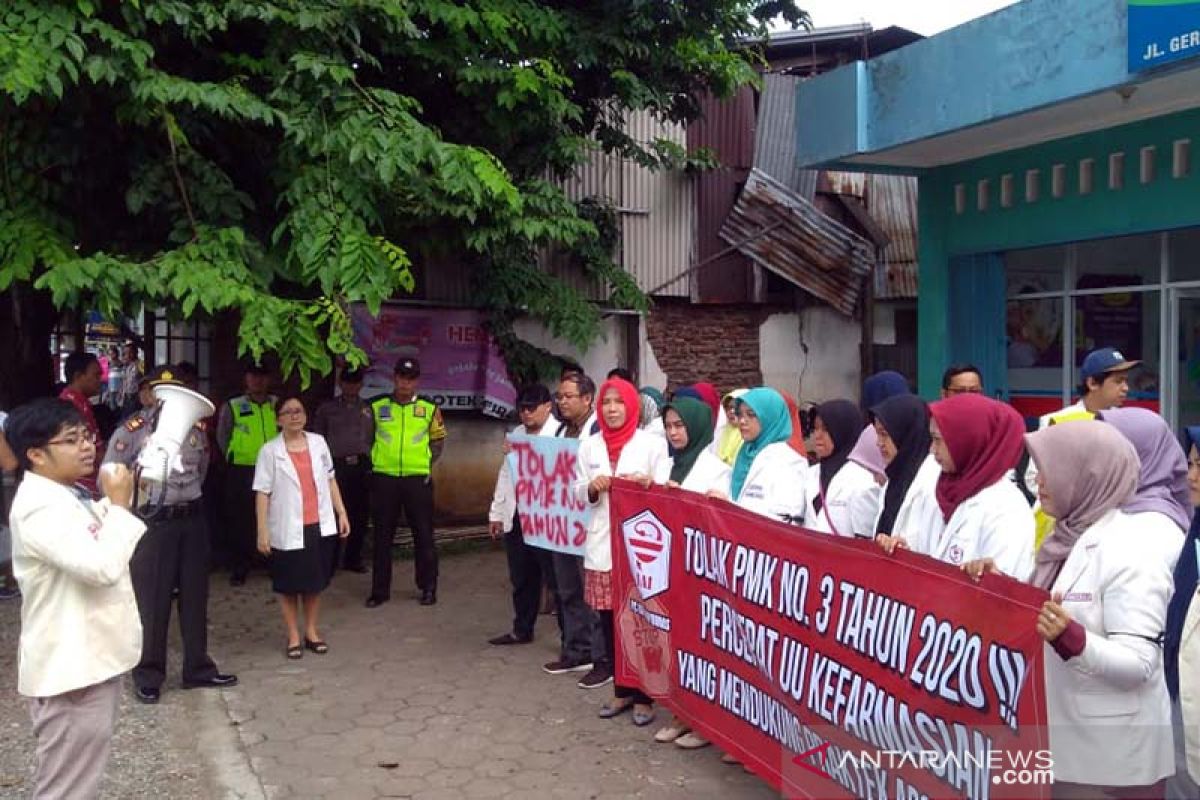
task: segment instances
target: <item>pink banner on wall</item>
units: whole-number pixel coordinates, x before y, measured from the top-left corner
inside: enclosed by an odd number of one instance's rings
[[[437,403],[446,411],[481,411],[486,415],[503,418],[511,414],[515,408],[516,390],[508,376],[503,357],[483,326],[482,313],[468,309],[439,309],[385,305],[374,318],[364,305],[356,304],[350,309],[355,343],[366,352],[371,364],[365,376],[363,395],[369,397],[390,392],[393,387],[393,370],[400,357],[418,358],[421,366],[419,393]]]

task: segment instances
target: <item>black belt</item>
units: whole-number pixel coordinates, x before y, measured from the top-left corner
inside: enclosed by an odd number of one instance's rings
[[[154,521],[165,521],[183,518],[195,515],[201,513],[202,509],[202,501],[200,499],[177,504],[165,505],[161,508],[160,512],[154,517]]]
[[[369,466],[369,456],[365,454],[337,457],[333,458],[335,465],[348,466]]]

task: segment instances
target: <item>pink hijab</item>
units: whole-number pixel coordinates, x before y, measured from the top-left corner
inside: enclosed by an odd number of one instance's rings
[[[1137,491],[1140,465],[1134,446],[1112,426],[1095,420],[1081,420],[1067,424],[1051,426],[1025,437],[1028,448],[1049,493],[1051,507],[1045,510],[1056,517],[1055,529],[1045,538],[1036,555],[1032,584],[1050,590],[1077,540],[1107,513],[1128,503]]]

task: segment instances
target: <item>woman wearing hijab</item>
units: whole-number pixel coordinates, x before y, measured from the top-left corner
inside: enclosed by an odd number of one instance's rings
[[[661,410],[665,400],[663,393],[654,387],[646,386],[639,389],[639,427],[664,438],[663,421],[661,417]]]
[[[1200,797],[1200,674],[1200,603],[1196,599],[1200,591],[1200,514],[1195,514],[1174,572],[1174,593],[1168,608],[1164,648],[1165,673],[1169,694],[1174,702],[1176,735],[1177,773],[1172,782],[1173,797],[1186,798]],[[1200,427],[1188,427],[1186,433],[1188,452],[1188,467],[1187,478],[1191,506],[1200,506]]]
[[[1161,416],[1147,409],[1132,407],[1102,411],[1098,418],[1116,428],[1134,447],[1139,457],[1140,467],[1138,485],[1135,495],[1122,509],[1125,513],[1138,516],[1142,524],[1153,525],[1172,524],[1185,534],[1190,529],[1193,513],[1188,482],[1188,460],[1186,454]]]
[[[862,467],[870,474],[881,491],[878,493],[876,506],[882,502],[882,487],[887,483],[886,463],[878,445],[878,439],[873,425],[868,424],[863,430],[849,455],[847,460]],[[878,519],[879,511],[878,506],[874,519]]]
[[[858,406],[849,400],[833,400],[817,406],[813,419],[812,443],[819,462],[808,468],[808,507],[804,522],[810,530],[849,537],[856,536],[873,538],[875,520],[878,515],[881,489],[872,472],[850,458],[863,429],[864,421]],[[877,447],[874,456],[880,457]]]
[[[699,382],[680,388],[675,392],[674,397],[692,397],[705,403],[713,413],[715,421],[720,411],[720,397],[713,385],[707,382]]]
[[[713,443],[710,448],[722,462],[732,467],[736,459],[737,453],[743,443],[740,430],[736,424],[735,407],[735,401],[746,393],[749,389],[741,388],[730,392],[722,398],[721,406],[722,412],[716,425],[716,430]]]
[[[608,493],[613,475],[663,484],[667,480],[671,466],[665,439],[638,428],[640,407],[638,391],[633,385],[619,378],[604,381],[598,393],[600,401],[599,432],[582,441],[578,452],[574,484],[577,495],[592,507],[585,547],[585,600],[600,616],[600,632],[604,638],[604,657],[594,665],[612,675],[614,647],[613,598],[612,594],[610,528]],[[611,718],[633,708],[633,722],[639,726],[649,725],[654,719],[652,700],[635,688],[614,685],[614,698],[599,711],[602,718]]]
[[[1169,703],[1160,648],[1172,586],[1172,572],[1184,535],[1174,526],[1146,526],[1120,509],[1136,497],[1140,464],[1134,446],[1111,426],[1095,420],[1048,427],[1025,437],[1038,471],[1038,495],[1043,506],[1057,523],[1037,553],[1032,583],[1051,592],[1037,619],[1037,631],[1048,645],[1044,668],[1050,745],[1054,755],[1054,797],[1162,797],[1164,779],[1174,771]]]
[[[1030,506],[1008,474],[1024,453],[1024,419],[1010,406],[979,394],[963,393],[930,405],[930,431],[933,457],[941,470],[935,486],[935,503],[926,504],[922,527],[929,533],[908,544],[915,551],[957,566],[979,559],[990,559],[996,570],[1022,581],[1027,580],[1033,568],[1034,518]]]
[[[882,371],[867,378],[863,386],[863,408],[867,410],[873,409],[885,400],[897,395],[912,394],[907,379],[901,374],[894,371]]]
[[[665,407],[663,414],[665,432],[673,460],[667,486],[702,494],[713,492],[728,496],[732,469],[711,452],[710,446],[713,440],[712,412],[701,400],[685,397],[676,399]],[[669,724],[656,733],[655,741],[662,743],[674,742],[683,749],[696,749],[709,745],[708,741],[691,730],[689,725],[675,716]]]
[[[786,522],[802,521],[805,510],[805,478],[808,463],[787,444],[793,431],[785,400],[776,390],[765,387],[752,389],[735,402],[738,424],[744,443],[738,453],[733,469],[730,494],[734,503],[755,513]]]
[[[885,551],[891,553],[898,547],[908,547],[925,533],[922,521],[926,506],[934,501],[934,493],[940,468],[930,454],[929,409],[924,400],[912,394],[899,394],[889,398],[873,408],[871,414],[880,452],[886,464],[887,481],[879,517],[875,524],[875,539]]]
[[[798,403],[789,392],[780,392],[787,406],[789,418],[792,426],[792,433],[788,441],[789,446],[808,462],[808,452],[805,442],[805,436]]]

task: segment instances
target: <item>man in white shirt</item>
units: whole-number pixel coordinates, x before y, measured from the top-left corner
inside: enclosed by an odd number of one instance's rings
[[[489,514],[489,529],[493,540],[503,536],[506,550],[513,598],[514,619],[511,631],[490,639],[489,644],[498,646],[531,643],[538,613],[543,577],[553,583],[553,564],[550,551],[527,544],[524,540],[517,508],[514,480],[506,457],[501,465]],[[517,400],[517,409],[521,424],[512,432],[533,436],[555,436],[560,424],[551,417],[552,401],[550,392],[544,385],[535,384],[522,388]]]
[[[133,476],[125,466],[114,465],[99,474],[105,499],[96,503],[76,483],[93,472],[96,459],[95,439],[78,410],[68,401],[47,398],[16,409],[7,420],[6,435],[25,473],[12,504],[13,569],[24,597],[19,648],[18,692],[27,697],[37,743],[33,798],[95,798],[107,763],[123,675],[139,661],[142,631],[129,571],[130,558],[147,527],[128,510],[133,491]]]

